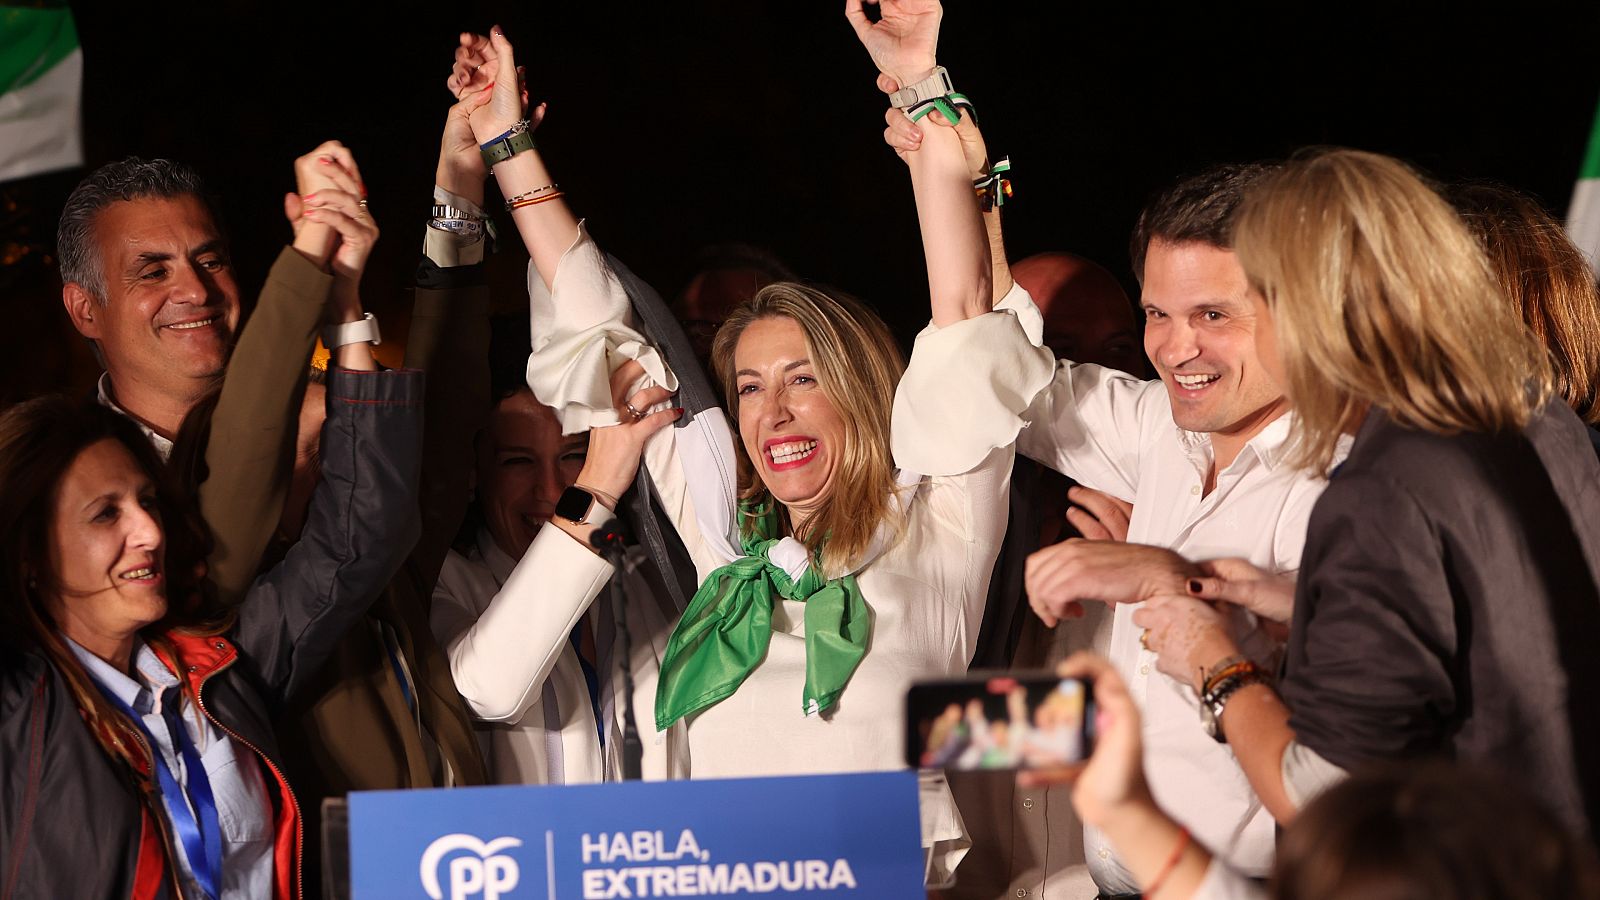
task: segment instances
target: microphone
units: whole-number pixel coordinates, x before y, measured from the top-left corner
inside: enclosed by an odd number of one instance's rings
[[[602,527],[597,527],[589,536],[590,545],[604,554],[624,550],[627,543],[626,537],[621,526],[620,520],[613,519]]]
[[[613,624],[620,644],[618,662],[623,684],[623,697],[622,760],[624,780],[640,780],[642,773],[642,742],[637,727],[634,706],[634,683],[632,665],[632,636],[628,625],[624,581],[628,567],[625,558],[627,544],[620,520],[613,519],[592,531],[589,538],[591,545],[614,564],[617,570],[610,581],[611,607]]]

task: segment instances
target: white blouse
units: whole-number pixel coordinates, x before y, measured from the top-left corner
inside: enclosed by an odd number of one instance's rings
[[[733,695],[691,717],[688,729],[693,778],[762,776],[904,769],[902,726],[906,691],[913,680],[963,674],[973,652],[993,566],[1006,526],[1014,441],[1030,401],[1050,380],[1054,359],[1039,346],[1042,324],[1029,296],[1018,286],[992,313],[921,333],[894,400],[892,447],[902,474],[923,473],[907,490],[904,536],[855,573],[873,617],[869,648],[833,711],[807,717],[801,706],[805,672],[804,603],[776,598],[768,654]],[[652,382],[677,386],[662,357],[632,329],[627,296],[584,229],[562,258],[550,293],[530,265],[534,350],[527,373],[536,397],[559,411],[566,433],[616,421],[608,385],[609,372],[629,358],[638,359]],[[663,429],[647,444],[644,461],[703,581],[739,543],[734,529],[733,435],[723,411],[698,413],[685,427]],[[970,844],[941,777],[924,778],[922,811],[924,846],[932,851],[930,882],[942,881]]]
[[[542,527],[520,562],[510,558],[482,531],[470,557],[450,551],[432,596],[431,627],[449,657],[456,685],[478,722],[476,728],[494,784],[581,784],[620,779],[623,713],[619,636],[613,633],[607,589],[614,567],[557,527]],[[636,719],[643,750],[642,775],[647,781],[687,777],[687,743],[681,723],[662,733],[654,728],[653,707],[659,662],[676,615],[637,566],[650,564],[634,550],[624,580],[631,638]],[[603,748],[583,668],[568,636],[584,615],[594,628],[601,679],[602,720],[608,725]]]

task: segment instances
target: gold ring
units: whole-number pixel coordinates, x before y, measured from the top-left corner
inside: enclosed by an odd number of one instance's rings
[[[624,405],[628,412],[631,414],[635,421],[641,420],[647,415],[633,406],[631,402],[625,401]]]
[[[1142,632],[1139,640],[1142,648],[1148,652],[1150,649],[1148,641],[1150,633],[1150,629],[1146,629]]]

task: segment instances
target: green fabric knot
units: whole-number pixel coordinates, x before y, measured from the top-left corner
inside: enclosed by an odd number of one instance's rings
[[[745,555],[711,573],[691,600],[668,641],[658,682],[655,717],[658,731],[733,694],[765,657],[771,638],[774,595],[805,603],[806,677],[802,695],[801,712],[811,714],[832,708],[864,655],[870,633],[870,612],[852,574],[824,582],[815,558],[797,582],[769,559],[770,550],[779,543],[776,508],[770,503],[764,508],[741,502],[741,513],[755,520],[750,533],[741,540]]]

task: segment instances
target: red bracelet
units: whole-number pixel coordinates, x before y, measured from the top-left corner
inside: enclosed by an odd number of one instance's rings
[[[1153,896],[1174,870],[1191,841],[1191,834],[1187,828],[1183,826],[1180,830],[1180,837],[1177,845],[1159,872],[1149,885],[1142,889],[1142,894],[1147,897]]]

